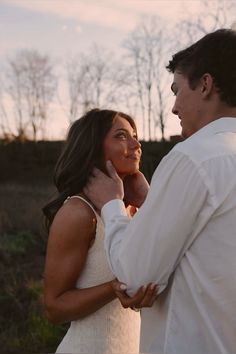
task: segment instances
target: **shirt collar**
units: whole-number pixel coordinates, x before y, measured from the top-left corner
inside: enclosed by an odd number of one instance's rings
[[[193,135],[200,136],[210,135],[219,133],[224,132],[236,132],[236,117],[223,117],[213,121],[202,128]]]

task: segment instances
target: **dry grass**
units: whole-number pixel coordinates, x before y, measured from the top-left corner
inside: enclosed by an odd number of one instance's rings
[[[48,200],[52,192],[52,187],[6,183],[0,185],[0,281],[1,285],[0,294],[0,306],[1,310],[0,321],[0,352],[13,353],[36,352],[54,352],[65,331],[66,326],[52,326],[43,316],[41,302],[43,270],[47,237],[44,227],[44,221],[41,209]]]
[[[29,230],[34,233],[41,235],[45,235],[44,224],[44,218],[41,209],[48,201],[53,192],[53,186],[48,186],[26,185],[14,183],[5,183],[0,185],[0,234],[7,232]]]

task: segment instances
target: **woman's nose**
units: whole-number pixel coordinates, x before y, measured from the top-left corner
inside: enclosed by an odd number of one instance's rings
[[[140,143],[136,138],[132,138],[131,141],[131,147],[135,149],[140,149],[141,148],[141,144]]]

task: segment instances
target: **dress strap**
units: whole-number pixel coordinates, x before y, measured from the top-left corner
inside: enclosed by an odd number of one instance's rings
[[[68,196],[64,202],[65,203],[69,200],[75,198],[77,198],[83,200],[93,211],[96,217],[97,215],[97,213],[92,205],[84,198],[78,195],[74,195],[72,196]]]

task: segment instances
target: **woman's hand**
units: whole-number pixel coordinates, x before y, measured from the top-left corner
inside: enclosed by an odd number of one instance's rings
[[[148,284],[147,286],[143,286],[139,288],[137,292],[131,297],[126,294],[126,285],[120,282],[116,279],[111,282],[115,293],[124,308],[129,308],[129,307],[137,311],[138,310],[144,307],[152,307],[154,303],[157,298],[157,293],[158,285],[153,283]]]

